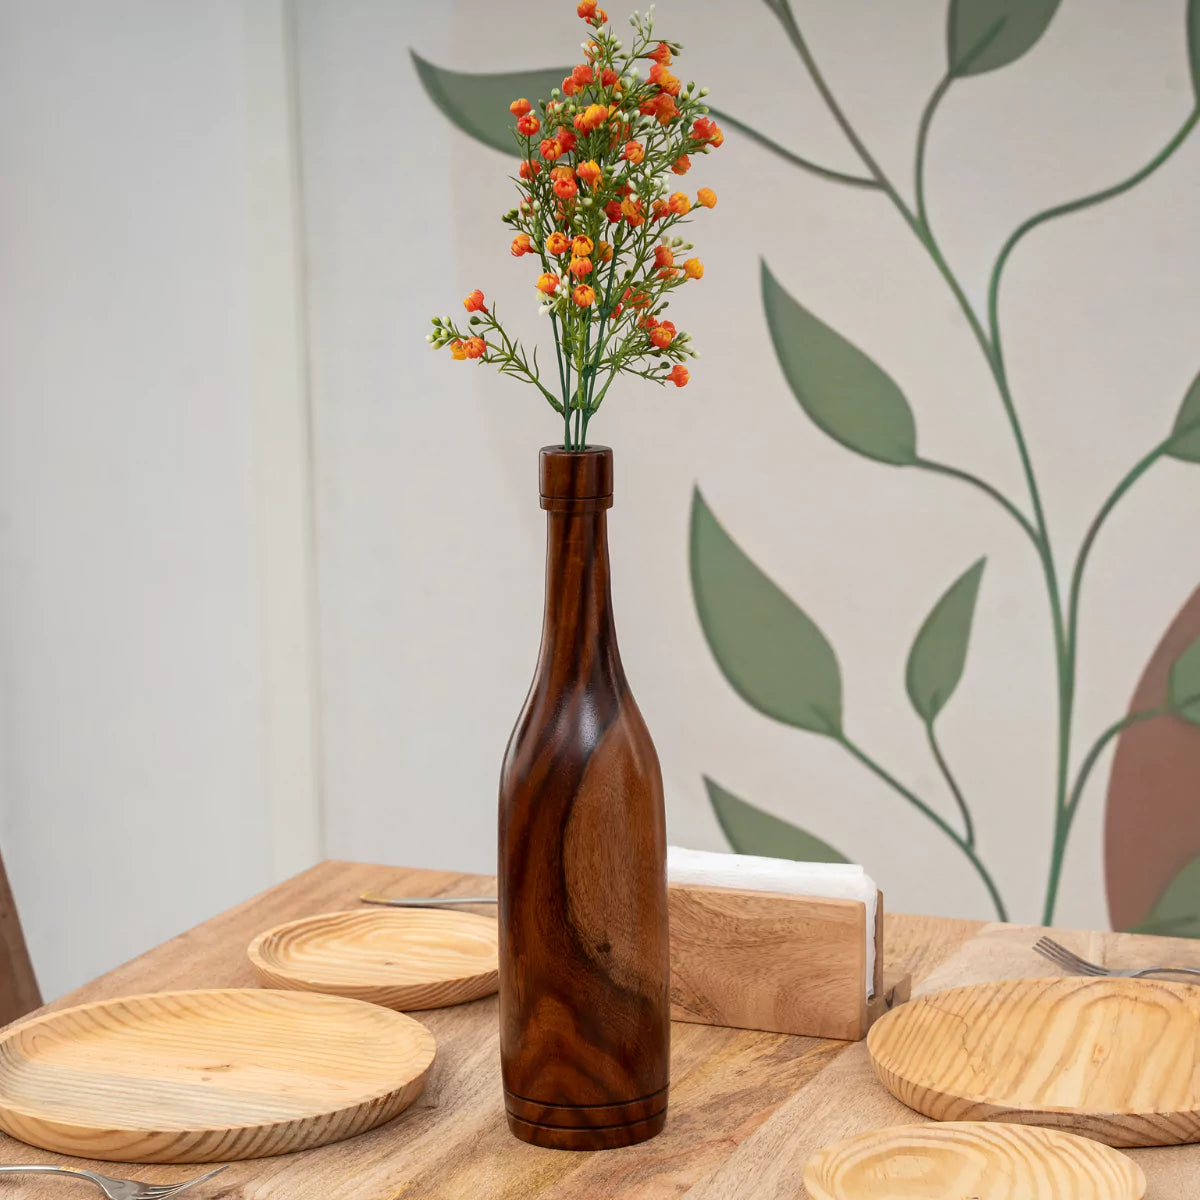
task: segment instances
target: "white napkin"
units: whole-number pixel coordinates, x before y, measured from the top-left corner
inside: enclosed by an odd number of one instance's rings
[[[835,863],[811,863],[764,857],[694,850],[669,845],[667,855],[668,882],[733,888],[862,901],[865,907],[867,997],[873,994],[875,955],[875,932],[878,889],[860,865]]]

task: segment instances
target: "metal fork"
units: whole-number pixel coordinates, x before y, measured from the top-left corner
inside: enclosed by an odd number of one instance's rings
[[[0,1174],[58,1174],[83,1178],[93,1183],[111,1200],[164,1200],[214,1177],[227,1169],[227,1164],[195,1178],[176,1184],[149,1184],[114,1178],[89,1170],[47,1165],[0,1166]]]
[[[1122,969],[1104,966],[1083,958],[1048,937],[1041,937],[1033,948],[1039,954],[1074,974],[1095,977],[1113,977],[1136,978],[1158,975],[1177,974],[1200,976],[1200,968],[1186,967],[1154,966],[1137,969],[1131,968]]]

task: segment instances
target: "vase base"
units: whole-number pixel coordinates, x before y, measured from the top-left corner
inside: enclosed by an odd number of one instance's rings
[[[634,1145],[653,1138],[664,1129],[667,1109],[663,1109],[651,1117],[627,1123],[593,1128],[554,1126],[531,1122],[507,1112],[508,1126],[513,1135],[524,1142],[544,1148],[577,1151],[606,1150]]]

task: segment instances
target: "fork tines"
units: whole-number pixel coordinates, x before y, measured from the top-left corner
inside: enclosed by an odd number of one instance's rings
[[[1034,946],[1035,951],[1063,968],[1076,974],[1095,976],[1104,976],[1109,972],[1102,966],[1084,959],[1052,939],[1042,936]]]

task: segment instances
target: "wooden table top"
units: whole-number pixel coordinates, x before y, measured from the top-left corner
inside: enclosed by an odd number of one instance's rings
[[[196,1200],[641,1200],[685,1196],[693,1200],[801,1200],[803,1166],[818,1147],[860,1131],[923,1120],[893,1099],[876,1081],[863,1043],[846,1043],[676,1023],[672,1030],[671,1108],[665,1133],[637,1147],[591,1154],[542,1150],[517,1142],[505,1127],[498,1058],[496,998],[417,1015],[438,1037],[438,1056],[425,1094],[394,1122],[349,1141],[294,1155],[238,1163],[196,1194]],[[143,955],[50,1006],[46,1010],[133,993],[186,988],[256,985],[245,949],[255,934],[287,919],[354,906],[365,888],[397,894],[487,894],[494,882],[486,877],[327,861]],[[889,914],[886,919],[887,968],[912,972],[917,992],[991,979],[1056,974],[1052,966],[1031,953],[1036,931],[1025,927]],[[1200,943],[1108,933],[1065,934],[1061,939],[1086,956],[1129,963],[1174,962],[1200,966]],[[1200,1146],[1132,1151],[1150,1180],[1146,1200],[1177,1200],[1200,1193]],[[202,1168],[104,1164],[59,1158],[0,1135],[0,1164],[58,1162],[156,1182],[182,1180]],[[59,1177],[4,1180],[4,1195],[25,1200],[58,1200],[71,1185]]]

